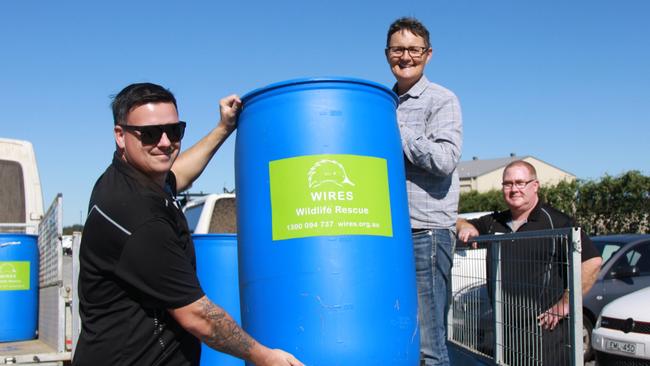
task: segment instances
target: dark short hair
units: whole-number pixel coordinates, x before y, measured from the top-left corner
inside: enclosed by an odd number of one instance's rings
[[[414,18],[410,17],[403,17],[394,21],[390,26],[387,35],[386,47],[390,46],[390,39],[393,34],[400,31],[407,30],[414,34],[423,38],[425,42],[426,47],[431,47],[430,42],[429,36],[429,32],[425,26],[421,22]]]
[[[510,162],[504,169],[503,173],[505,176],[505,172],[512,167],[517,166],[523,167],[527,169],[532,180],[533,179],[537,179],[537,173],[535,167],[531,164],[530,163],[523,160],[517,160]]]
[[[118,94],[114,96],[111,105],[115,125],[120,124],[125,124],[128,113],[133,109],[149,103],[173,103],[175,108],[178,110],[176,100],[173,94],[167,89],[159,85],[151,83],[134,83],[121,90]]]

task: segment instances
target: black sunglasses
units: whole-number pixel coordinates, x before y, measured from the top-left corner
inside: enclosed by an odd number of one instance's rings
[[[186,126],[186,122],[180,121],[177,123],[156,125],[138,126],[122,124],[118,125],[128,131],[138,131],[140,140],[144,144],[157,144],[161,139],[163,131],[171,142],[178,142],[183,138]]]

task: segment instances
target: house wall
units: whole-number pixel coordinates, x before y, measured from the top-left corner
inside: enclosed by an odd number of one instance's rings
[[[536,168],[539,182],[543,186],[551,186],[555,185],[561,181],[574,181],[576,177],[540,160],[530,157],[528,157],[522,160],[529,162]],[[470,190],[476,190],[481,193],[486,192],[493,189],[500,190],[504,167],[477,177],[470,179],[461,179],[461,192],[466,192]]]

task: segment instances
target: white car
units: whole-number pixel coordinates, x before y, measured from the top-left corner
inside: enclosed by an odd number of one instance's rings
[[[468,290],[480,284],[485,284],[486,280],[485,264],[486,252],[486,248],[476,249],[471,249],[463,243],[457,243],[455,251],[453,255],[452,278],[452,293],[454,294]],[[472,212],[459,214],[458,217],[467,220],[478,218],[493,213],[490,211]]]
[[[592,335],[592,345],[596,353],[596,365],[650,365],[650,312],[647,308],[650,304],[650,286],[624,296],[610,303],[604,307],[598,319]]]
[[[222,194],[209,194],[191,199],[184,205],[182,209],[186,217],[191,234],[225,233],[237,233],[236,214],[236,201],[235,194],[231,193],[224,193]]]

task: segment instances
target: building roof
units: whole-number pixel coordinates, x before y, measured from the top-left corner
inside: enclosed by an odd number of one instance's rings
[[[530,156],[516,156],[512,155],[508,157],[492,159],[484,159],[480,160],[476,158],[472,160],[459,162],[458,167],[459,178],[464,179],[477,177],[504,167],[509,163],[515,160],[524,160]]]
[[[459,162],[458,167],[459,179],[468,179],[475,178],[505,167],[506,165],[515,160],[523,160],[530,158],[540,161],[568,174],[574,175],[564,170],[556,167],[533,156],[528,155],[526,156],[517,156],[512,153],[509,157],[490,159],[483,159],[473,158],[472,160]]]

